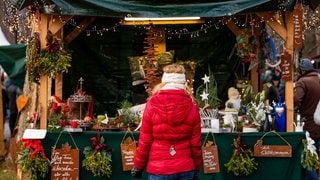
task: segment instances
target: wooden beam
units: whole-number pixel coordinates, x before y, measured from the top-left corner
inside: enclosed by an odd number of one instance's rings
[[[233,20],[229,20],[225,18],[224,17],[223,21],[227,26],[234,34],[236,36],[237,36],[241,33],[241,29],[235,24]]]
[[[59,17],[55,17],[53,21],[52,19],[53,22],[49,24],[49,30],[54,34],[52,35],[56,35],[56,33],[60,31],[63,27],[73,16],[57,16]]]
[[[293,73],[292,72],[292,76],[290,81],[286,81],[285,86],[285,100],[287,111],[286,116],[286,120],[287,132],[293,132],[294,130],[294,104],[293,79]],[[286,30],[287,34],[286,43],[286,50],[291,57],[291,63],[295,63],[293,62],[294,46],[294,20],[293,13],[288,11],[286,13]],[[294,66],[291,66],[292,69],[289,70],[294,73]]]
[[[40,100],[39,98],[40,106],[40,129],[46,129],[47,127],[48,107],[47,109],[48,101],[48,89],[49,91],[48,85],[49,85],[47,76],[41,76],[40,79]],[[41,49],[45,48],[46,46],[46,37],[48,30],[49,16],[44,14],[41,14],[41,18],[40,37],[40,43]]]
[[[95,20],[95,17],[89,17],[87,18],[80,23],[78,27],[77,27],[70,33],[64,38],[64,42],[67,44],[68,44],[74,40],[83,30]]]
[[[62,99],[63,99],[63,73],[59,73],[61,74],[57,74],[55,78],[55,82],[54,80],[55,84],[54,83],[55,87],[54,85],[55,88],[55,95],[56,95]],[[64,28],[60,29],[56,36],[57,36],[57,39],[61,39],[59,40],[63,39],[63,33],[64,33],[63,29]]]
[[[277,20],[274,16],[276,16],[272,13],[257,13],[257,17],[258,16],[267,23],[270,27],[271,28],[284,40],[287,40],[287,31],[284,25],[280,19]]]

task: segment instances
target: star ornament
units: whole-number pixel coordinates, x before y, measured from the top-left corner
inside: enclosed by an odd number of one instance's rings
[[[209,94],[204,91],[203,92],[200,96],[202,97],[202,101],[207,100],[208,100],[208,96]]]
[[[204,80],[204,83],[209,83],[210,81],[210,79],[208,75],[207,77],[206,73],[203,78],[200,79]]]

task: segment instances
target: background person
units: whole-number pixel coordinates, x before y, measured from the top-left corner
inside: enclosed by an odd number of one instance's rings
[[[176,180],[199,179],[199,170],[202,164],[201,143],[201,125],[199,110],[198,106],[188,91],[186,85],[185,70],[182,65],[172,64],[163,68],[164,73],[162,77],[162,82],[157,86],[151,98],[147,101],[142,120],[142,126],[140,130],[139,142],[134,161],[134,167],[131,172],[131,175],[136,178],[141,178],[143,169],[147,171],[149,180],[176,179]]]
[[[8,98],[9,113],[9,125],[11,134],[12,134],[15,128],[18,115],[18,110],[16,101],[18,96],[22,94],[22,92],[20,88],[16,85],[14,83],[8,76],[7,79],[4,80],[4,84]]]
[[[313,67],[313,65],[310,59],[305,58],[301,60],[300,65],[300,76],[298,77],[294,87],[294,105],[296,109],[298,109],[301,116],[305,118],[304,130],[309,132],[311,137],[315,142],[316,147],[318,150],[320,143],[320,126],[314,123],[313,115],[320,98],[320,79],[317,71]],[[306,175],[306,179],[313,179],[318,180],[317,175],[315,170],[307,171]]]

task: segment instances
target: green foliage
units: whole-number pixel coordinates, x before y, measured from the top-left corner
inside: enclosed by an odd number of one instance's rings
[[[51,131],[60,131],[62,130],[61,123],[62,114],[56,113],[54,114],[52,114],[48,115],[48,130]]]
[[[98,177],[106,176],[110,178],[112,174],[112,165],[111,167],[112,160],[111,156],[112,157],[111,153],[105,150],[97,150],[97,147],[101,147],[104,146],[106,147],[104,138],[101,135],[101,137],[98,142],[100,143],[96,144],[93,145],[99,145],[94,148],[92,148],[93,144],[90,146],[85,147],[83,152],[85,156],[85,158],[82,162],[82,167],[91,172],[95,176],[100,176]]]
[[[112,173],[112,168],[111,164],[112,160],[111,159],[111,155],[106,152],[99,152],[95,153],[89,153],[84,160],[83,159],[82,165],[85,169],[93,173],[94,176],[100,176],[98,177],[106,176],[109,178],[111,177]]]
[[[17,161],[18,164],[20,164],[22,172],[25,173],[31,171],[31,178],[32,180],[36,180],[39,178],[37,177],[45,178],[49,170],[50,165],[48,160],[43,158],[39,151],[33,160],[31,157],[32,149],[27,149],[23,148],[18,154],[19,154],[19,158]]]
[[[48,52],[45,50],[41,50],[39,56],[39,58],[35,65],[36,69],[37,68],[40,75],[46,75],[52,78],[54,78],[57,74],[65,72],[68,72],[68,68],[71,67],[71,58],[72,60],[71,54],[64,50],[60,50],[56,52]]]
[[[256,164],[255,159],[253,156],[253,152],[249,149],[244,149],[244,147],[239,147],[238,141],[235,139],[234,138],[233,145],[235,148],[231,158],[224,166],[227,168],[227,172],[231,172],[236,176],[247,176],[251,174],[256,170],[257,170],[257,162]]]
[[[122,101],[120,105],[121,107],[120,112],[119,110],[119,115],[122,115],[124,119],[123,118],[124,123],[130,124],[128,123],[133,123],[137,118],[134,112],[130,109],[133,105],[131,102],[125,99],[125,100]]]
[[[318,158],[315,154],[311,153],[312,152],[307,149],[308,144],[307,146],[307,140],[305,139],[302,140],[304,147],[304,149],[301,156],[301,163],[303,167],[303,168],[307,168],[309,170],[315,169],[319,170],[320,168],[320,162]]]
[[[220,106],[221,101],[218,97],[218,88],[217,83],[215,79],[214,75],[211,71],[210,68],[208,68],[210,81],[208,84],[207,94],[208,93],[209,94],[208,97],[208,103],[212,109],[218,109]],[[206,105],[204,101],[202,101],[202,97],[200,95],[206,90],[206,86],[205,84],[201,84],[196,90],[196,99],[199,105],[199,107],[203,107]]]

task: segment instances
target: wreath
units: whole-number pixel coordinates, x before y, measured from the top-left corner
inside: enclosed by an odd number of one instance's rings
[[[257,37],[253,34],[249,28],[244,28],[238,36],[236,36],[236,43],[237,55],[245,62],[257,61],[257,54],[259,47],[259,41]]]
[[[259,165],[255,162],[255,158],[253,157],[253,153],[251,149],[249,149],[247,144],[243,144],[241,141],[240,131],[236,140],[234,138],[233,145],[235,148],[232,155],[230,160],[225,164],[223,165],[227,168],[227,172],[231,172],[236,176],[243,176],[243,175],[247,176],[251,174],[256,170],[257,170],[257,165]]]
[[[29,82],[34,82],[39,83],[40,76],[45,75],[51,78],[60,73],[67,72],[69,67],[71,67],[71,60],[72,58],[70,53],[63,48],[58,40],[54,38],[52,32],[48,31],[46,39],[47,43],[46,44],[46,48],[40,50],[40,46],[39,35],[35,34],[28,44],[27,51],[27,71],[29,79]]]
[[[106,143],[105,145],[105,140],[103,136],[100,135],[100,132],[98,132],[97,137],[93,137],[90,139],[91,143],[91,146],[89,146],[85,147],[83,152],[85,156],[85,158],[82,162],[82,166],[87,170],[91,172],[95,176],[100,176],[98,177],[107,176],[109,179],[112,174],[112,168],[111,164],[112,160],[111,149],[108,149]]]

